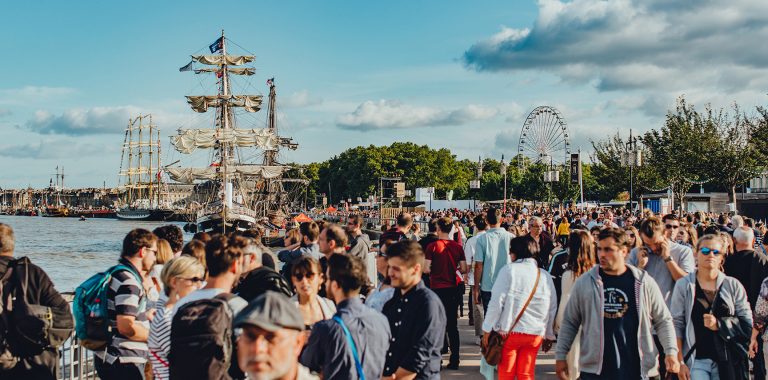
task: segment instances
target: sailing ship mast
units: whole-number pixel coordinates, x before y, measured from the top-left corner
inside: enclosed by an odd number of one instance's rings
[[[134,207],[143,202],[150,208],[160,207],[161,179],[158,174],[161,167],[160,142],[159,128],[153,123],[152,114],[147,115],[140,115],[128,121],[122,150],[119,186],[125,189],[125,195],[123,201],[123,206]],[[123,163],[127,157],[127,168],[123,168]],[[149,130],[147,134],[148,139],[144,139],[145,130]],[[122,177],[126,178],[123,184]]]
[[[222,30],[221,37],[209,47],[212,55],[193,55],[192,60],[204,65],[213,66],[194,70],[195,74],[214,73],[219,80],[217,95],[187,96],[187,101],[194,111],[202,113],[214,107],[216,114],[213,129],[180,129],[171,141],[177,151],[188,155],[198,148],[214,150],[211,166],[200,168],[186,168],[168,167],[164,169],[174,181],[191,184],[198,180],[205,181],[215,189],[215,196],[199,210],[195,224],[202,229],[248,228],[256,223],[258,218],[265,217],[271,207],[282,207],[276,201],[275,194],[268,195],[258,194],[260,188],[271,194],[288,167],[277,162],[277,152],[281,146],[298,147],[290,138],[278,137],[275,125],[275,91],[274,82],[270,81],[268,128],[252,129],[240,128],[235,122],[235,108],[251,113],[260,111],[263,95],[246,95],[232,94],[230,76],[252,76],[256,71],[250,67],[241,67],[256,59],[251,55],[229,55],[227,38]],[[239,148],[255,148],[263,151],[264,159],[259,165],[241,162]],[[191,63],[183,67],[179,71],[192,71]]]

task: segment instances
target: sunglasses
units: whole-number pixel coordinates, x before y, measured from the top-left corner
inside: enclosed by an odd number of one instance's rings
[[[677,229],[681,226],[677,225],[666,224],[666,226],[665,224],[666,229]]]
[[[298,281],[302,281],[305,277],[309,280],[311,280],[315,277],[316,273],[312,272],[305,274],[293,274],[293,277]]]
[[[633,234],[628,234],[627,233],[628,237],[633,238],[635,237],[635,234],[631,233]]]
[[[190,278],[182,278],[182,279],[190,281],[194,283],[200,283],[204,281],[204,278],[194,277]]]
[[[709,255],[711,253],[715,255],[719,255],[721,251],[717,250],[708,248],[705,247],[700,249],[700,252],[705,255]]]

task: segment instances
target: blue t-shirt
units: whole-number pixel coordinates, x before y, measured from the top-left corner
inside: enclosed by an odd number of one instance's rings
[[[484,234],[477,237],[477,242],[475,248],[475,255],[474,262],[483,262],[483,271],[481,281],[481,290],[487,292],[491,292],[497,276],[504,267],[511,262],[509,252],[510,242],[513,236],[508,232],[501,228],[492,228]]]

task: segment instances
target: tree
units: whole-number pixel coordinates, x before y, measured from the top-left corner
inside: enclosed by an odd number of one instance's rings
[[[629,166],[622,166],[622,154],[627,151],[627,142],[618,134],[603,140],[591,142],[594,150],[592,171],[597,180],[598,188],[596,192],[598,201],[609,201],[613,199],[618,199],[619,194],[629,189],[630,173],[634,183],[634,193],[639,194],[662,186],[658,180],[658,176],[653,174],[653,166],[647,165],[635,166],[631,172]]]
[[[708,109],[707,120],[715,125],[718,131],[718,144],[712,154],[712,167],[711,177],[728,190],[730,199],[736,207],[736,186],[744,183],[758,175],[765,157],[763,149],[767,143],[760,128],[759,118],[754,122],[750,121],[748,117],[740,112],[738,105],[733,105],[733,114],[725,113],[721,110],[715,113]]]
[[[694,106],[687,103],[684,98],[680,97],[677,102],[676,110],[668,112],[664,125],[658,130],[652,130],[646,133],[641,139],[646,149],[646,162],[655,172],[664,184],[668,185],[672,191],[677,205],[682,207],[685,196],[692,185],[692,181],[703,180],[705,176],[709,174],[712,161],[711,149],[717,146],[717,128],[710,118],[705,119],[695,110]]]

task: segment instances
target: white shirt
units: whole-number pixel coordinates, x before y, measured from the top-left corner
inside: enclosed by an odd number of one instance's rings
[[[492,295],[482,328],[484,332],[497,331],[502,333],[513,332],[541,336],[554,341],[553,323],[556,317],[557,301],[555,287],[550,275],[543,269],[539,269],[535,259],[531,258],[513,262],[504,267],[497,277],[492,290]],[[512,325],[531,294],[533,285],[536,280],[537,270],[541,272],[537,288],[533,298],[517,324],[513,329]]]
[[[170,317],[171,321],[178,310],[187,303],[200,300],[213,298],[219,295],[219,294],[228,292],[228,290],[219,288],[212,288],[208,289],[201,289],[194,291],[181,299],[175,304]],[[247,306],[247,302],[238,296],[229,301],[229,303],[233,310],[233,314],[235,314]]]
[[[487,232],[485,231],[479,231],[473,236],[468,239],[464,247],[465,257],[467,263],[469,267],[467,275],[468,277],[468,285],[473,286],[474,284],[474,256],[476,248],[477,237]]]

